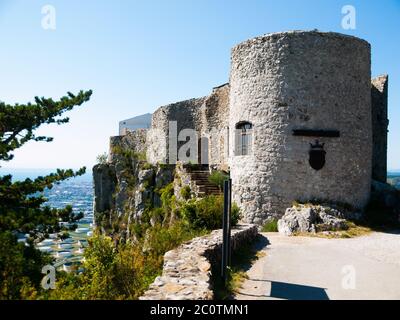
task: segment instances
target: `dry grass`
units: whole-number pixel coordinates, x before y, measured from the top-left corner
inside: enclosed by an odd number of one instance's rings
[[[329,231],[325,231],[314,233],[309,233],[301,232],[293,234],[296,236],[301,236],[314,237],[331,239],[336,238],[353,238],[363,236],[370,234],[370,233],[374,231],[370,228],[365,226],[357,225],[353,222],[347,222],[348,228],[347,230]]]
[[[248,274],[245,271],[241,270],[242,271],[237,270],[231,273],[230,285],[230,289],[232,292],[236,292],[238,289],[242,287],[243,282],[249,278]]]

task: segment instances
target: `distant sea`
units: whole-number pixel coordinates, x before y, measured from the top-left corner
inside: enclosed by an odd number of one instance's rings
[[[67,271],[75,264],[81,260],[84,250],[87,245],[87,237],[91,235],[92,231],[93,215],[93,185],[91,172],[83,175],[63,181],[58,184],[54,184],[52,189],[45,190],[44,194],[48,201],[46,205],[57,208],[63,208],[67,205],[71,205],[75,213],[83,212],[84,216],[77,224],[77,228],[73,231],[69,232],[70,238],[63,241],[58,241],[54,238],[45,239],[42,243],[38,244],[38,248],[43,251],[52,254],[56,260],[55,265]],[[0,168],[0,176],[11,174],[13,177],[13,181],[20,181],[27,178],[34,179],[39,176],[43,176],[57,171],[50,169],[14,169]],[[20,241],[24,241],[24,236],[21,236]]]
[[[389,171],[388,174],[388,182],[393,185],[397,188],[400,189],[400,171]]]
[[[62,208],[69,204],[73,206],[74,211],[81,211],[88,214],[92,214],[93,196],[93,190],[92,177],[91,173],[86,173],[84,175],[66,180],[54,185],[52,189],[45,191],[45,196],[49,199],[48,204],[53,207]],[[12,169],[0,168],[0,176],[11,174],[13,178],[13,181],[20,181],[27,178],[34,179],[39,176],[44,176],[51,173],[56,172],[56,169]]]

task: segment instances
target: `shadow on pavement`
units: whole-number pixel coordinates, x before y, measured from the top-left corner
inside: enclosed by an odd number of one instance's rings
[[[249,281],[271,282],[271,290],[270,295],[264,294],[259,295],[246,293],[242,291],[238,292],[241,295],[252,297],[267,298],[274,298],[290,300],[330,300],[327,294],[325,288],[294,284],[282,282],[273,281],[257,279],[249,279]]]
[[[324,288],[308,286],[304,285],[293,284],[281,282],[271,281],[271,291],[270,296],[276,298],[292,300],[330,300]]]
[[[257,241],[254,243],[254,247],[253,248],[258,251],[263,249],[269,245],[270,245],[270,242],[267,237],[261,234],[260,233],[257,237]]]
[[[253,245],[252,243],[249,248],[245,248],[245,251],[244,249],[245,254],[241,254],[241,252],[238,253],[236,259],[233,256],[233,260],[237,260],[238,261],[234,261],[233,265],[237,264],[241,266],[241,267],[244,271],[248,271],[252,266],[255,260],[257,260],[257,253],[265,248],[269,245],[270,245],[270,242],[267,237],[261,234],[258,234],[256,240]]]

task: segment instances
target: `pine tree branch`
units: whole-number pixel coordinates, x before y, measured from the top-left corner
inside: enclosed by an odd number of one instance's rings
[[[12,105],[8,105],[4,103],[0,102],[0,160],[9,161],[13,157],[10,152],[20,147],[27,142],[31,140],[38,141],[52,141],[52,137],[37,137],[32,133],[41,125],[55,123],[59,125],[69,121],[68,117],[56,119],[65,112],[73,109],[73,107],[78,106],[89,100],[92,94],[91,90],[88,91],[80,91],[77,96],[69,92],[66,96],[62,97],[59,101],[55,101],[50,98],[43,98],[35,97],[35,104],[30,103],[23,105],[18,104]]]

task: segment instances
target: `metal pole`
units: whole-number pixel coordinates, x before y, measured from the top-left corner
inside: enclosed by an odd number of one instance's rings
[[[232,181],[230,178],[228,181],[228,207],[227,226],[227,230],[228,228],[227,235],[227,266],[230,266],[231,264],[231,221],[232,201]]]
[[[222,262],[221,267],[221,276],[224,283],[225,285],[227,278],[227,274],[228,252],[228,248],[227,237],[228,233],[229,205],[228,197],[229,195],[229,181],[227,180],[225,181],[224,182],[224,206],[222,226],[223,232],[222,258],[221,261]]]

